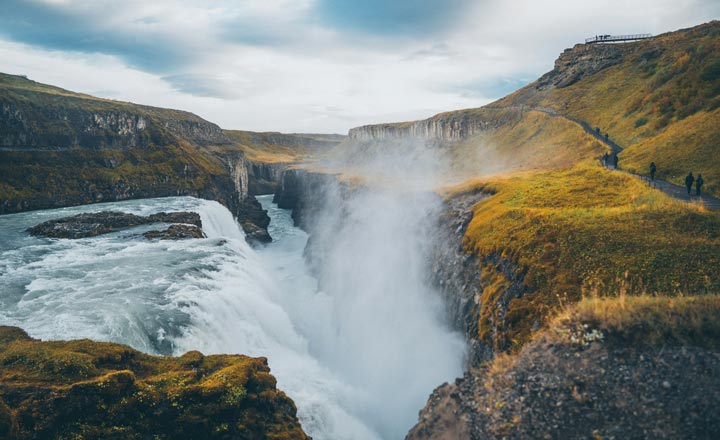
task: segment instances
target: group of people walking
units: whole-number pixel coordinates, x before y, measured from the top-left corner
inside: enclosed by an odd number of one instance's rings
[[[685,182],[688,194],[689,195],[691,194],[693,183],[695,183],[696,189],[696,194],[698,197],[701,193],[701,189],[704,182],[702,176],[699,172],[696,178],[693,175],[691,171],[685,178]]]
[[[695,185],[696,191],[696,195],[700,197],[702,187],[704,183],[704,181],[702,176],[699,172],[696,178],[691,171],[689,172],[685,179],[685,183],[688,195],[691,195],[692,191],[693,184]],[[650,163],[649,172],[651,181],[654,181],[654,178],[657,171],[657,167],[654,161]]]
[[[614,153],[611,155],[606,152],[603,157],[602,160],[604,167],[608,167],[612,166],[613,168],[617,169],[618,165],[618,157],[616,153]]]

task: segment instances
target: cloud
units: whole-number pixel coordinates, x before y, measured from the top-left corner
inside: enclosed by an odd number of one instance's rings
[[[419,58],[428,58],[432,57],[441,58],[451,58],[459,54],[455,51],[446,43],[442,42],[436,42],[429,47],[417,50],[412,53],[407,57],[408,59]]]
[[[242,96],[235,84],[222,78],[215,76],[208,76],[201,74],[177,74],[160,77],[161,79],[168,82],[175,90],[196,96],[226,99],[236,99]]]
[[[117,13],[118,5],[105,2],[96,2],[93,7],[78,7],[72,2],[44,2],[13,0],[6,0],[0,19],[0,35],[13,40],[48,49],[89,53],[100,53],[120,56],[133,66],[153,71],[176,68],[188,61],[189,55],[179,45],[171,43],[167,37],[157,30],[155,25],[150,19],[129,21],[115,27],[108,18]]]
[[[472,4],[472,0],[369,0],[362,1],[350,0],[320,0],[317,6],[318,15],[324,23],[330,26],[368,33],[390,35],[406,35],[415,36],[440,31],[452,25]]]
[[[460,84],[454,84],[448,87],[448,91],[469,99],[475,98],[492,100],[491,99],[504,96],[528,84],[536,79],[535,75],[519,74],[512,77],[507,77],[503,76],[499,77],[479,78],[472,81]]]
[[[551,69],[555,59],[562,50],[598,33],[665,32],[711,20],[720,15],[720,3],[715,0],[598,0],[591,2],[517,0],[509,3],[495,0],[399,0],[395,1],[365,0],[153,0],[2,0],[0,15],[0,71],[28,74],[33,79],[81,92],[157,106],[190,110],[224,127],[268,131],[344,132],[349,128],[362,124],[423,118],[442,111],[480,106],[500,97]]]
[[[309,2],[282,0],[246,0],[236,3],[216,1],[194,0],[175,1],[159,0],[148,2],[141,0],[112,1],[100,0],[89,2],[77,0],[4,0],[3,10],[0,16],[0,37],[47,49],[89,53],[99,53],[118,56],[134,67],[157,73],[169,72],[197,64],[213,48],[229,43],[249,45],[275,45],[293,38],[287,27],[289,23],[296,23],[309,6]]]

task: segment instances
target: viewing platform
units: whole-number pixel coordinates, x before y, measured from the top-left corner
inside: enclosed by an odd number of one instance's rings
[[[600,35],[593,37],[585,39],[585,44],[606,43],[623,42],[640,40],[645,39],[652,37],[652,34],[634,34],[632,35]]]

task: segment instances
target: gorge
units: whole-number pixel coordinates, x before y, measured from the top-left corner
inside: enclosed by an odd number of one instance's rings
[[[637,42],[610,46],[579,45],[563,52],[550,73],[488,106],[439,114],[423,120],[360,126],[340,135],[260,133],[223,129],[190,113],[94,98],[0,73],[0,263],[0,325],[0,373],[0,435],[33,438],[32,414],[44,404],[45,391],[23,396],[28,377],[71,391],[81,388],[102,369],[104,383],[159,387],[163,392],[220,397],[219,413],[238,409],[257,426],[257,438],[309,435],[316,439],[579,438],[711,438],[718,430],[720,343],[720,214],[700,199],[674,200],[639,176],[649,158],[663,165],[657,177],[677,183],[688,167],[718,176],[718,77],[713,77],[720,40],[720,24],[714,22]],[[73,240],[29,236],[25,230],[48,220],[111,210],[155,220]],[[87,360],[83,340],[71,343],[72,354],[56,353],[31,337],[47,341],[85,338],[116,343],[178,363],[180,379],[148,378],[145,363],[123,363],[140,355],[119,346],[106,346],[120,371],[106,372],[103,351]],[[199,214],[205,237],[166,241],[145,238],[166,224],[159,212]],[[602,133],[621,146],[619,171],[601,166],[599,159],[614,150],[597,138]],[[228,433],[231,418],[203,431],[206,438],[240,438]],[[84,408],[79,402],[70,416],[80,419],[62,435],[82,434]],[[122,403],[127,388],[112,386],[109,392]],[[169,396],[156,405],[162,415],[175,401]],[[222,354],[253,356],[252,361],[209,356]],[[707,191],[718,196],[718,186],[708,178]],[[198,421],[189,416],[178,419],[192,427]],[[126,428],[120,421],[102,433]],[[198,390],[193,381],[211,382]]]

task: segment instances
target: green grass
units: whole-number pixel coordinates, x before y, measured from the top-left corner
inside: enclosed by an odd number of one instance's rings
[[[483,287],[481,315],[479,319],[479,337],[501,350],[521,346],[529,339],[534,322],[542,323],[564,304],[575,302],[591,292],[599,296],[611,296],[622,290],[637,294],[666,295],[712,294],[720,291],[720,214],[675,201],[652,189],[633,176],[605,170],[598,166],[582,164],[566,170],[530,172],[502,178],[492,178],[466,183],[454,189],[450,194],[480,189],[495,194],[473,207],[473,216],[463,240],[466,251],[480,256]],[[520,283],[529,293],[511,300],[499,319],[497,304],[512,283]],[[500,321],[501,337],[492,331]],[[498,260],[509,262],[506,266],[496,264]]]
[[[219,438],[243,436],[243,438],[306,439],[295,415],[295,408],[291,400],[278,390],[264,358],[252,358],[240,355],[224,355],[204,356],[198,352],[191,352],[179,357],[158,357],[144,354],[123,345],[85,340],[43,342],[31,339],[21,329],[0,326],[0,419],[8,415],[8,405],[10,421],[0,422],[0,435],[14,430],[17,438],[146,438],[168,439],[180,436],[198,438]]]

